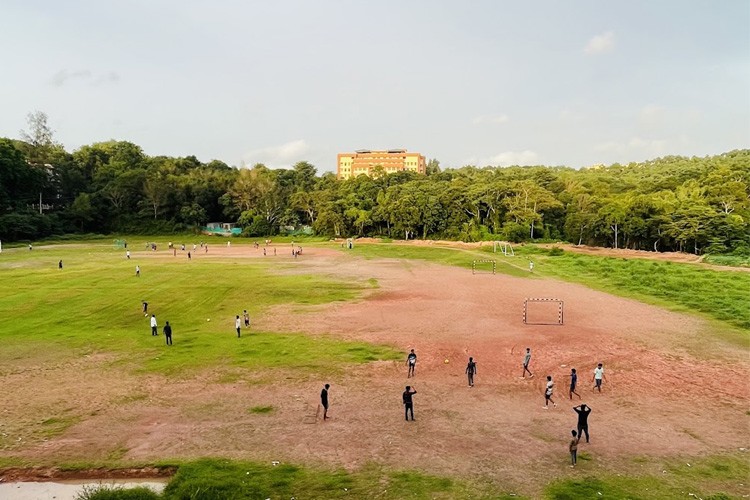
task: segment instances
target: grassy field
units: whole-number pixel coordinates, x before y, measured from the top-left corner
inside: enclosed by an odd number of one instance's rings
[[[253,339],[238,348],[233,318],[246,308],[252,316],[274,305],[312,305],[355,299],[373,283],[339,282],[322,276],[281,274],[258,263],[231,261],[225,262],[194,259],[191,263],[184,257],[142,258],[135,252],[132,260],[125,260],[123,251],[114,251],[110,245],[101,244],[97,246],[41,248],[3,253],[0,263],[4,286],[0,290],[0,316],[6,319],[0,328],[0,338],[4,346],[2,358],[4,369],[41,355],[61,360],[84,352],[107,351],[127,355],[129,360],[138,360],[137,369],[168,374],[215,365],[260,368],[281,367],[312,371],[348,363],[362,363],[380,359],[394,359],[402,355],[389,347],[349,341],[324,336],[314,338],[299,334],[281,334],[250,329],[243,333]],[[160,332],[166,320],[172,325],[174,346],[166,352],[162,336],[155,338],[150,335],[149,318],[141,314],[141,302],[149,302],[149,314],[156,314]],[[142,269],[138,279],[134,273],[136,262]],[[57,268],[58,260],[63,260],[63,271]],[[278,270],[286,265],[279,261]]]
[[[114,250],[109,237],[59,246],[14,249],[0,254],[0,275],[5,286],[0,289],[0,375],[30,364],[65,361],[93,352],[108,352],[137,372],[183,378],[210,367],[222,371],[229,379],[239,371],[283,368],[300,374],[323,373],[351,364],[402,358],[402,353],[391,346],[348,341],[331,335],[315,336],[243,329],[243,340],[236,339],[234,316],[247,308],[252,318],[274,306],[305,306],[355,300],[378,283],[368,280],[343,282],[319,275],[283,273],[291,263],[231,259],[209,260],[145,256],[135,252],[133,260],[125,260],[123,250]],[[684,312],[696,312],[726,326],[733,340],[747,344],[750,327],[750,273],[713,271],[696,265],[585,256],[527,246],[516,249],[517,257],[507,258],[487,253],[491,248],[472,250],[384,243],[359,245],[347,252],[356,257],[422,260],[469,268],[473,259],[490,258],[497,260],[498,272],[537,279],[555,277]],[[161,498],[223,499],[228,498],[511,498],[510,493],[480,480],[437,477],[414,471],[394,471],[376,463],[355,472],[312,468],[307,465],[273,465],[214,459],[182,464]],[[732,498],[720,492],[736,492],[750,473],[747,460],[742,455],[705,457],[686,467],[683,462],[647,460],[645,474],[632,467],[620,475],[602,471],[581,457],[580,478],[551,482],[543,491],[547,499],[607,498],[674,498],[693,493],[703,498]],[[148,320],[140,311],[143,299],[159,320],[159,330],[168,319],[174,329],[174,347],[167,348],[162,337],[151,337]],[[73,412],[48,418],[38,424],[45,438],[60,435],[79,418]],[[277,407],[265,404],[247,407],[247,414],[274,416]],[[136,498],[125,493],[100,491],[87,498]],[[150,238],[128,238],[131,249],[140,251]],[[20,464],[15,458],[0,456],[0,467]],[[533,276],[528,273],[528,258],[537,264]],[[141,266],[141,278],[133,276],[136,263]],[[302,245],[328,245],[311,239]],[[122,465],[115,456],[112,465]],[[56,266],[63,259],[63,271]]]

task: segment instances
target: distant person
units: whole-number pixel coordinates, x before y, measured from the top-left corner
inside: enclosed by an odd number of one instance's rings
[[[586,442],[589,443],[588,419],[591,409],[586,404],[582,404],[572,409],[578,414],[577,433],[578,431],[579,440],[583,435],[584,432],[586,436]]]
[[[131,257],[130,251],[128,250],[126,250],[126,257],[129,261]]]
[[[325,384],[324,388],[322,389],[320,397],[321,399],[321,404],[324,410],[323,415],[323,420],[327,420],[327,412],[329,407],[328,392],[329,387],[330,389],[330,384]]]
[[[595,384],[592,390],[597,389],[601,394],[601,388],[603,379],[606,379],[604,372],[603,364],[600,362],[594,370],[593,380]]]
[[[240,316],[238,315],[237,314],[235,322],[235,326],[237,334],[237,337],[240,338],[241,334],[241,327]]]
[[[144,317],[148,315],[148,302],[144,301],[142,301],[142,312],[144,313]]]
[[[59,260],[58,267],[61,271],[63,268],[63,261],[61,260]]]
[[[405,420],[409,421],[409,414],[411,414],[411,420],[414,421],[413,402],[413,395],[417,393],[416,389],[414,389],[410,386],[406,386],[405,390],[402,395],[402,398],[405,409]]]
[[[527,346],[525,355],[523,361],[523,368],[522,377],[520,378],[525,378],[525,374],[528,372],[531,379],[533,376],[528,367],[530,362],[531,356],[530,348],[528,348]]]
[[[187,254],[188,260],[191,260],[191,253],[189,250]]]
[[[181,244],[181,251],[185,251],[185,244]]]
[[[197,248],[196,244],[193,244],[193,251],[194,253]]]
[[[531,261],[529,261],[529,271],[532,272],[533,272],[534,267],[534,263]]]
[[[205,247],[205,252],[203,253],[207,253],[208,251],[208,245],[207,242],[205,246],[204,249]]]
[[[278,255],[277,254],[277,250],[276,247],[273,248],[274,256]]]
[[[266,248],[264,246],[263,251],[263,256],[266,256],[267,254]]]
[[[173,249],[173,256],[177,257],[176,256],[176,254],[177,250],[175,246]]]
[[[577,382],[577,376],[576,369],[572,367],[570,376],[571,382],[570,380],[569,396],[572,401],[572,399],[573,394],[577,395],[581,400],[581,396],[576,392]]]
[[[413,377],[415,374],[415,367],[417,359],[417,355],[415,353],[414,349],[411,349],[409,355],[408,353],[407,359],[408,373],[407,378]]]
[[[249,327],[250,325],[250,319],[249,314],[246,309],[243,311],[244,325],[245,327]]]
[[[577,460],[577,449],[578,443],[580,438],[575,430],[570,431],[572,435],[572,439],[569,445],[569,449],[571,457],[571,467],[575,467]]]
[[[553,392],[554,388],[554,383],[552,380],[552,376],[547,376],[547,380],[545,392],[545,404],[544,409],[548,409],[549,402],[551,402],[556,409],[556,403],[552,399]]]
[[[33,250],[33,247],[31,243],[29,243],[28,247],[29,251]]]
[[[469,387],[474,387],[474,376],[477,371],[476,364],[473,360],[473,357],[470,357],[465,372],[467,374]]]
[[[227,247],[230,248],[231,246],[231,241],[227,241]]]
[[[169,323],[169,321],[166,321],[163,330],[166,340],[166,345],[172,345],[172,329]]]
[[[140,269],[139,265],[136,265],[135,273],[136,277],[140,277]]]
[[[156,316],[152,314],[150,321],[152,336],[158,336],[157,325],[157,321],[155,317]]]

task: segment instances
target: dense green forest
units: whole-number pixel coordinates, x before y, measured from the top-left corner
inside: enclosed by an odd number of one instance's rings
[[[119,140],[86,145],[71,153],[55,143],[42,114],[22,140],[0,139],[0,239],[9,242],[74,232],[119,233],[143,233],[185,231],[212,221],[239,222],[247,236],[275,234],[291,227],[310,226],[316,234],[332,236],[384,236],[392,238],[437,238],[469,241],[501,239],[515,242],[542,239],[563,240],[578,244],[647,250],[750,254],[750,150],[738,150],[716,156],[691,158],[671,156],[645,162],[580,169],[561,167],[467,167],[441,170],[437,161],[431,160],[427,175],[400,173],[340,181],[331,172],[318,176],[315,166],[302,161],[286,169],[270,169],[260,164],[247,168],[235,168],[215,160],[204,164],[194,157],[146,156],[138,145]]]

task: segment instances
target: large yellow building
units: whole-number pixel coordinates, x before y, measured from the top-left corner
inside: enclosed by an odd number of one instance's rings
[[[373,167],[381,166],[386,174],[402,171],[411,171],[424,174],[426,170],[425,156],[418,153],[408,152],[403,149],[394,149],[390,150],[358,150],[354,153],[339,153],[337,159],[337,178],[344,180],[363,174],[371,177]]]

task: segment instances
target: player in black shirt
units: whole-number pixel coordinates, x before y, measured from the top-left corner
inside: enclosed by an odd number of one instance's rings
[[[586,438],[586,442],[589,443],[589,437],[588,424],[587,420],[591,409],[584,404],[573,408],[578,415],[578,422],[577,426],[579,439],[583,436],[582,431],[585,432]]]
[[[166,338],[166,344],[168,345],[172,345],[172,329],[169,323],[170,322],[166,320],[164,328],[163,326],[163,332]]]
[[[412,396],[418,392],[410,386],[406,386],[405,390],[402,396],[403,402],[405,409],[405,420],[409,421],[409,413],[411,413],[411,420],[414,421],[413,403]]]
[[[474,383],[474,375],[477,373],[476,364],[473,360],[473,357],[470,357],[469,360],[466,370],[466,373],[468,377],[468,382],[470,387],[473,387]]]
[[[321,405],[323,406],[324,410],[323,418],[325,421],[328,417],[327,416],[327,411],[329,407],[328,394],[328,390],[331,386],[329,384],[325,384],[324,388],[322,389],[320,397],[321,397]]]

